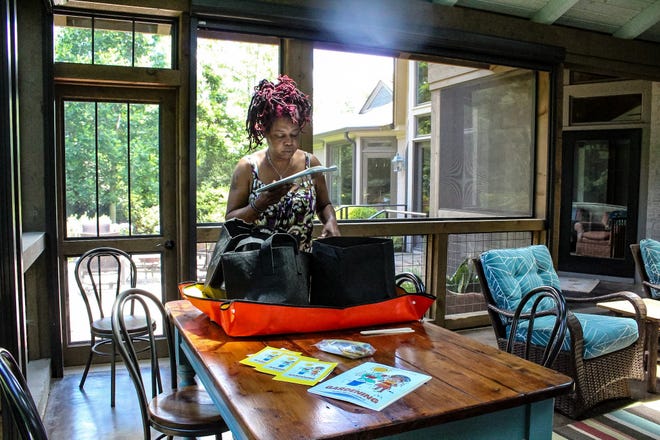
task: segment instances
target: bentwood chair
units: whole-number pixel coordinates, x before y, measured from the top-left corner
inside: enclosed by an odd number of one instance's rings
[[[222,433],[228,430],[227,426],[206,391],[196,386],[177,387],[177,368],[173,334],[163,304],[156,296],[144,290],[133,288],[123,292],[117,297],[112,310],[112,328],[113,338],[127,368],[137,394],[142,417],[144,440],[151,439],[151,427],[161,433],[157,438],[168,436],[195,437],[214,435],[219,439]],[[147,321],[151,321],[153,316],[157,316],[157,322],[162,324],[163,333],[167,347],[168,353],[159,353],[156,343],[156,336],[153,328],[149,328],[148,335],[150,350],[149,362],[151,378],[151,399],[147,398],[148,392],[138,356],[138,352],[128,327],[131,317],[133,306],[137,309],[136,313],[144,315]],[[169,390],[164,391],[159,362],[166,354],[169,358],[170,384]]]
[[[568,312],[564,297],[556,290],[549,286],[543,286],[531,290],[521,299],[511,320],[511,327],[507,342],[506,351],[548,367],[552,364],[558,355],[565,337],[567,329],[567,318]]]
[[[77,260],[75,268],[75,278],[86,307],[90,328],[90,350],[79,388],[83,388],[94,356],[110,356],[111,370],[111,406],[115,407],[115,389],[116,351],[112,337],[111,319],[109,313],[115,299],[123,289],[136,287],[137,271],[136,266],[130,255],[121,250],[109,247],[99,247],[85,253]],[[125,322],[132,337],[139,339],[148,333],[148,326],[143,317],[135,317]]]
[[[630,247],[637,271],[641,279],[644,291],[649,298],[660,299],[660,242],[650,239],[642,239],[639,244],[631,244]]]
[[[618,292],[590,298],[570,298],[563,295],[567,305],[578,303],[590,303],[617,299],[630,301],[635,311],[635,318],[616,317],[603,314],[566,313],[567,334],[562,341],[561,348],[555,360],[546,365],[573,378],[574,384],[571,392],[556,399],[555,408],[560,412],[572,418],[579,418],[596,405],[610,399],[631,397],[629,379],[643,380],[644,320],[646,316],[646,308],[641,298],[632,292]],[[506,351],[515,312],[524,296],[535,289],[561,293],[560,283],[547,247],[539,245],[515,249],[499,249],[487,251],[474,260],[499,348]],[[529,356],[541,360],[552,331],[549,320],[544,328],[542,321],[535,324],[531,337],[536,340],[530,345],[530,350],[538,352]],[[513,353],[522,353],[526,346],[525,333],[514,330],[515,336]],[[544,303],[545,299],[539,305],[539,310],[555,307],[551,302]]]
[[[17,363],[9,351],[0,347],[0,387],[2,394],[2,415],[10,414],[22,438],[26,440],[47,440],[47,434],[35,403],[29,390],[25,379],[21,372]],[[6,423],[11,419],[3,417],[3,423]]]

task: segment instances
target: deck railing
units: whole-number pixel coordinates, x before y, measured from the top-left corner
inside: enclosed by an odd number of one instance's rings
[[[458,315],[445,315],[446,297],[446,277],[467,257],[475,257],[485,250],[496,248],[517,247],[546,242],[545,219],[436,220],[432,219],[417,219],[413,220],[340,221],[340,229],[343,236],[355,236],[391,237],[395,244],[395,262],[397,271],[413,271],[424,279],[428,292],[437,296],[436,303],[427,316],[439,325],[454,329],[471,327],[489,324],[486,312],[475,312]],[[206,274],[204,264],[210,254],[219,236],[220,226],[200,226],[197,230],[199,278]],[[314,237],[320,233],[321,228],[318,224],[314,231]]]

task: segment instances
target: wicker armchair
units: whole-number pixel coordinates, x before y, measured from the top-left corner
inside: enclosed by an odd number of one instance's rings
[[[631,244],[630,247],[637,271],[641,279],[644,291],[649,298],[660,299],[660,282],[654,282],[650,279],[656,280],[660,280],[660,244],[651,239],[644,239],[638,244]],[[642,250],[639,244],[646,244],[645,249],[647,253],[646,260],[642,254]]]
[[[574,386],[571,392],[556,399],[555,409],[573,419],[579,418],[596,405],[610,399],[630,397],[629,379],[644,380],[643,356],[645,305],[639,296],[631,292],[619,292],[592,298],[565,298],[567,304],[579,302],[592,302],[616,299],[624,299],[631,302],[636,311],[636,319],[568,312],[566,318],[567,332],[557,358],[548,366],[573,378]],[[561,292],[560,284],[547,248],[543,246],[531,246],[525,248],[492,250],[483,253],[474,260],[499,348],[506,351],[510,326],[518,305],[525,294],[534,289],[541,288]],[[542,362],[552,326],[544,332],[537,329],[535,324],[533,343],[529,348],[530,352],[525,356],[526,345],[524,337],[516,338],[510,351],[538,363]]]

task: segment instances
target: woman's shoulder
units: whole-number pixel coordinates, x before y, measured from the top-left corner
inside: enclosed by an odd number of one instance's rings
[[[306,166],[308,167],[312,167],[321,165],[320,161],[313,153],[305,151],[304,153],[305,155]]]

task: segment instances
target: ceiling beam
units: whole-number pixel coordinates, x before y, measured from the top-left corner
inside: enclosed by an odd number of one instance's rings
[[[546,5],[535,13],[530,19],[533,22],[544,24],[552,24],[563,15],[580,0],[550,0]]]
[[[640,12],[634,17],[618,29],[613,35],[615,37],[625,39],[634,39],[654,25],[660,20],[660,0],[658,0]]]
[[[459,0],[432,0],[432,3],[447,6],[454,6],[457,2]]]

